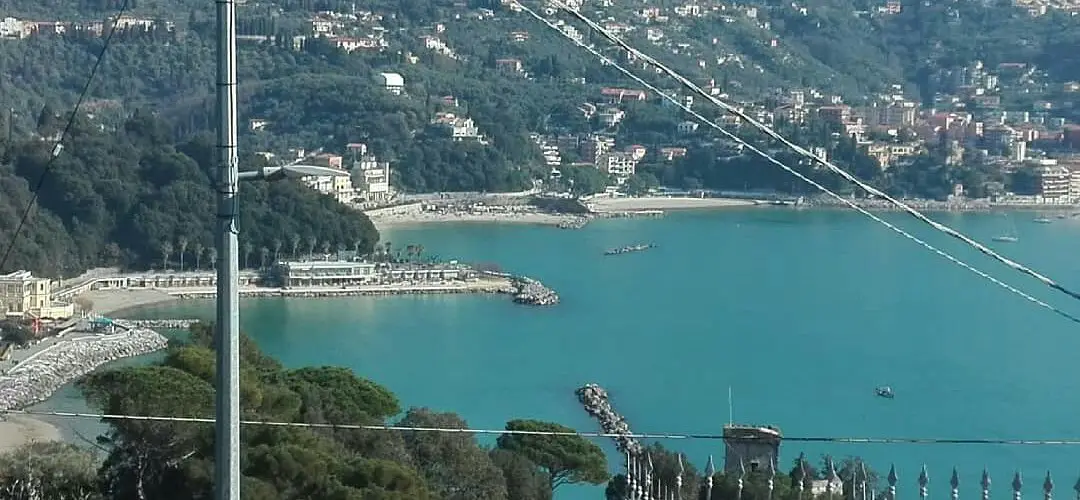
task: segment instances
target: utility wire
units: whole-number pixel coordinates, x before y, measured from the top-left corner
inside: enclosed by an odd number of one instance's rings
[[[604,28],[580,12],[565,5],[559,0],[549,0],[558,8],[569,13],[629,53],[644,60],[683,85],[727,112],[744,120],[760,131],[777,141],[855,184],[867,192],[887,201],[913,217],[948,235],[960,240],[984,254],[1020,272],[1036,279],[1053,289],[1063,293],[1076,300],[1080,300],[1080,294],[1067,288],[1048,277],[1033,270],[996,252],[975,240],[952,228],[931,219],[914,208],[892,197],[880,190],[864,182],[853,175],[791,141],[738,108],[715,97],[670,68],[632,46],[610,31]]]
[[[671,102],[704,123],[715,129],[728,138],[738,143],[789,173],[835,199],[845,204],[854,210],[938,255],[1013,293],[1039,306],[1047,309],[1075,323],[1080,323],[1080,318],[1045,302],[998,279],[894,225],[877,216],[848,199],[832,191],[732,133],[670,96],[597,50],[572,37],[563,31],[555,24],[524,5],[515,2],[516,6],[600,59],[647,88]]]
[[[354,430],[454,434],[498,435],[521,435],[563,437],[575,436],[585,438],[620,438],[664,440],[721,440],[741,442],[768,441],[778,439],[773,437],[726,437],[722,434],[706,433],[620,433],[565,431],[542,431],[389,425],[313,423],[258,420],[241,420],[242,425],[257,426],[336,430]],[[780,441],[813,443],[864,444],[919,444],[978,445],[1075,446],[1080,445],[1080,439],[1044,439],[938,438],[808,436],[781,436]],[[117,414],[37,411],[33,410],[9,410],[1,413],[22,415],[133,421],[211,424],[216,421],[212,418],[157,416],[144,416]]]
[[[128,8],[129,0],[124,0],[107,35],[104,40],[102,47],[80,92],[74,107],[52,150],[51,155],[36,182],[31,193],[31,197],[20,219],[0,260],[0,270],[4,269],[11,254],[35,204],[39,194],[55,161],[63,150],[63,144],[73,126],[78,113],[89,92],[95,77],[117,31],[122,17]]]

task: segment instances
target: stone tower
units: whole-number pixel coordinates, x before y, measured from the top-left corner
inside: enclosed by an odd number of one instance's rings
[[[725,458],[724,469],[726,473],[737,474],[743,468],[748,472],[767,469],[770,464],[776,464],[779,454],[779,448],[782,437],[779,429],[769,426],[758,426],[729,424],[723,427],[723,436],[725,444]]]

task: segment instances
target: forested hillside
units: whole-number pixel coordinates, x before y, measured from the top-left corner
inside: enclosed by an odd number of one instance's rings
[[[188,252],[189,269],[199,259],[206,267],[214,263],[212,235],[216,203],[213,190],[214,141],[202,134],[174,147],[166,124],[145,113],[136,113],[116,131],[102,132],[86,119],[77,122],[62,153],[50,167],[33,210],[6,265],[6,270],[28,269],[42,276],[72,276],[94,266],[161,267],[165,261],[176,258],[175,251]],[[379,236],[365,215],[292,182],[268,184],[244,184],[241,189],[241,244],[251,249],[276,248],[294,235],[370,253]],[[53,144],[35,138],[13,143],[5,150],[5,161],[0,168],[0,240],[6,245],[31,197],[30,190],[43,175]],[[62,125],[60,117],[49,114],[42,121],[41,132],[51,136]],[[257,159],[246,159],[242,168],[253,168]]]
[[[239,8],[240,33],[265,40],[246,39],[240,46],[241,149],[245,152],[325,149],[340,152],[347,142],[366,142],[373,153],[393,164],[394,184],[403,192],[519,190],[549,173],[530,134],[609,133],[622,145],[643,143],[652,151],[665,144],[708,150],[715,137],[710,131],[690,136],[676,132],[684,114],[658,106],[658,99],[629,109],[623,123],[605,128],[579,110],[584,103],[597,101],[600,87],[634,85],[538,23],[493,2],[374,2],[358,4],[336,0],[289,0]],[[644,49],[686,71],[698,81],[714,80],[733,100],[775,107],[782,89],[802,88],[842,96],[855,103],[896,83],[929,106],[942,83],[941,73],[979,59],[990,65],[1013,60],[1036,64],[1056,83],[1080,77],[1069,48],[1076,31],[1074,17],[1053,11],[1037,18],[1013,6],[963,0],[942,5],[904,2],[901,13],[877,16],[877,1],[823,0],[798,5],[764,2],[725,6],[721,17],[673,18],[663,24],[634,21],[634,3],[617,3],[604,14],[634,25],[627,36]],[[138,109],[152,113],[164,123],[168,139],[183,144],[212,129],[214,80],[213,5],[200,2],[169,3],[135,0],[128,13],[172,23],[172,29],[127,30],[115,38],[85,106],[98,123],[117,128]],[[102,38],[74,31],[64,35],[37,35],[0,44],[0,106],[12,108],[12,135],[25,138],[35,131],[46,104],[55,112],[69,110],[102,43]],[[764,163],[743,157],[729,171],[677,163],[643,168],[655,180],[685,187],[737,188],[762,184],[765,188],[788,190],[792,184]],[[380,49],[348,52],[310,34],[316,11],[369,12],[373,20],[355,33],[378,32],[386,45]],[[937,171],[879,172],[865,169],[872,179],[918,196],[936,196],[961,179],[993,180],[994,175]],[[116,12],[118,1],[34,2],[3,0],[13,14],[39,19],[105,19]],[[430,124],[439,110],[472,118],[487,143],[452,141]],[[405,95],[395,96],[378,86],[378,73],[399,72],[405,79]],[[643,39],[646,28],[656,26],[679,44],[678,51]],[[497,60],[519,59],[522,73],[499,70]],[[675,83],[644,71],[662,88],[680,91]],[[1036,99],[1025,89],[1008,95],[1021,103]],[[424,39],[434,33],[446,49],[427,48]],[[850,169],[861,152],[837,158]],[[818,145],[835,151],[842,141],[825,139]],[[251,118],[269,123],[259,131],[247,126]],[[801,131],[808,137],[819,138],[812,123]],[[602,46],[603,41],[580,26],[588,40]],[[713,108],[697,105],[706,115],[719,116]],[[753,6],[754,16],[739,14]],[[586,12],[599,7],[586,2]]]

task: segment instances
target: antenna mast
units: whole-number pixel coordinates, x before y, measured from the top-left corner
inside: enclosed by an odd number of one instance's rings
[[[728,388],[728,395],[729,417],[729,426],[733,426],[733,402],[732,389],[730,385]]]

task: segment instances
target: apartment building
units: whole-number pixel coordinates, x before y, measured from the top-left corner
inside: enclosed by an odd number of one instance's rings
[[[614,177],[617,183],[621,185],[630,177],[635,174],[637,161],[632,152],[612,152],[602,155],[597,166],[601,171]]]
[[[1070,189],[1072,182],[1072,174],[1068,168],[1060,166],[1048,166],[1039,168],[1039,173],[1040,193],[1045,200],[1057,200],[1064,201],[1069,199],[1070,195]]]

